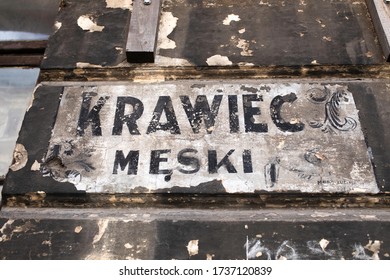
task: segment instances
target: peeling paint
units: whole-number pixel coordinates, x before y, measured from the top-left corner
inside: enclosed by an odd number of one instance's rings
[[[206,60],[206,63],[210,66],[224,66],[230,65],[234,64],[231,62],[227,56],[222,56],[218,54],[210,57]]]
[[[83,228],[81,227],[83,226],[77,226],[74,230],[74,232],[78,234],[79,233],[81,232]]]
[[[56,21],[54,25],[54,32],[56,32],[62,27],[62,23],[57,21]]]
[[[189,242],[187,246],[186,246],[188,251],[189,257],[196,255],[199,253],[199,240],[192,240],[190,241]]]
[[[92,64],[85,62],[77,62],[76,65],[77,68],[102,68],[102,66],[100,65]]]
[[[102,32],[104,28],[104,26],[99,26],[93,19],[90,15],[83,15],[79,17],[77,21],[78,26],[82,29],[89,32]]]
[[[39,171],[41,166],[41,165],[36,159],[32,165],[30,170],[33,171]]]
[[[8,233],[4,232],[11,227],[14,222],[14,220],[10,219],[4,224],[3,225],[1,229],[0,228],[0,232],[2,235],[0,237],[0,242],[2,242],[9,241],[12,237],[12,232]]]
[[[213,254],[206,254],[206,260],[214,260],[212,259],[216,256]]]
[[[28,153],[24,146],[24,145],[18,143],[17,145],[16,143],[15,149],[13,155],[13,162],[10,168],[13,171],[17,171],[25,167],[26,164],[28,160]]]
[[[106,230],[108,226],[109,220],[105,220],[107,219],[103,220],[99,220],[98,225],[99,230],[97,234],[94,236],[92,244],[95,244],[100,241]]]
[[[193,64],[187,60],[185,59],[179,58],[175,58],[167,57],[159,55],[156,55],[155,62],[156,65],[161,66],[193,66]]]
[[[227,16],[223,21],[223,25],[231,25],[229,24],[233,21],[237,22],[241,20],[239,16],[234,14],[231,14]]]
[[[372,241],[370,240],[369,242],[364,248],[373,253],[372,258],[374,260],[379,260],[379,253],[381,245],[381,242],[378,240]]]
[[[160,22],[158,36],[158,48],[163,49],[175,49],[176,45],[175,41],[172,40],[167,37],[173,32],[177,25],[178,18],[173,16],[172,12],[162,12]]]
[[[134,246],[129,243],[126,243],[125,245],[124,243],[124,247],[127,249],[132,249]]]
[[[239,54],[242,56],[253,56],[253,51],[249,49],[249,41],[248,41],[244,39],[239,39],[241,38],[237,39],[236,47],[242,49],[241,53]]]
[[[106,0],[106,6],[107,8],[111,8],[116,9],[114,8],[126,9],[131,10],[133,6],[133,0]]]
[[[326,247],[329,245],[330,241],[329,241],[325,239],[321,239],[319,243],[320,246],[323,251],[325,252]]]
[[[241,28],[238,32],[241,34],[245,33],[246,31],[246,30],[244,27],[242,30]]]

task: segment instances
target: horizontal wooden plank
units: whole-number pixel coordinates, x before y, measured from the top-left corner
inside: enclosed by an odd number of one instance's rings
[[[38,55],[32,54],[34,55],[0,55],[0,65],[3,66],[31,66],[33,67],[40,66],[43,56],[44,55]]]
[[[126,49],[127,61],[131,63],[143,63],[154,62],[157,43],[157,37],[159,20],[160,16],[161,0],[152,0],[150,5],[146,5],[141,1],[135,1],[131,17]]]

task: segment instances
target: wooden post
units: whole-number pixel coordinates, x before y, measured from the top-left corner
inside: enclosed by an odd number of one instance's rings
[[[131,63],[153,63],[156,55],[157,37],[159,24],[161,4],[161,0],[151,0],[150,5],[145,5],[143,0],[134,0],[130,23],[126,48],[127,61]]]

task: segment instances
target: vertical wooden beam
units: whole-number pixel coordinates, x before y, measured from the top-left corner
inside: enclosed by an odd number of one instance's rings
[[[367,0],[367,5],[375,28],[377,33],[380,44],[381,44],[384,55],[387,61],[390,61],[390,3],[386,3],[389,1],[379,0]]]
[[[157,42],[157,37],[159,24],[161,4],[161,0],[151,0],[150,5],[145,5],[143,0],[134,0],[133,5],[133,10],[131,16],[126,49],[127,61],[131,63],[153,63],[155,58]]]

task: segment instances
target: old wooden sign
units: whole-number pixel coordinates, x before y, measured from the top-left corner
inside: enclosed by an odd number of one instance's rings
[[[361,129],[353,97],[346,84],[320,84],[245,82],[192,82],[184,81],[149,84],[128,83],[123,85],[73,86],[64,89],[48,148],[43,159],[35,159],[35,172],[59,182],[73,184],[78,191],[105,193],[160,192],[252,193],[258,191],[278,192],[282,191],[321,192],[378,192],[368,152]]]

